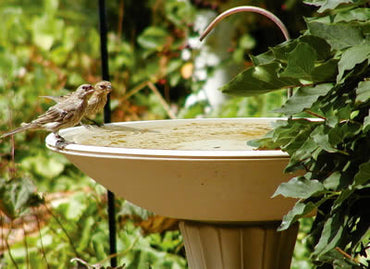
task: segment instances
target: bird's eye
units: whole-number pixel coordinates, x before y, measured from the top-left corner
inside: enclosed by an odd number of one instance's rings
[[[100,85],[100,88],[103,89],[106,87],[104,85]]]

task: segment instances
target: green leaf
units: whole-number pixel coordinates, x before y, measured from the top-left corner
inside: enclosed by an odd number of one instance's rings
[[[314,49],[317,57],[317,60],[322,61],[328,60],[331,55],[332,57],[331,48],[329,44],[328,44],[326,40],[316,36],[310,35],[305,35],[298,39],[301,42],[307,43],[308,45]]]
[[[302,176],[298,177],[295,177],[288,181],[288,182],[280,184],[278,188],[275,192],[272,197],[275,197],[279,195],[286,197],[298,198],[305,199],[319,192],[324,191],[324,187],[322,183],[321,183],[317,180],[309,180]]]
[[[364,118],[364,122],[363,127],[364,132],[368,132],[370,129],[370,111],[369,109],[369,114]]]
[[[366,80],[368,81],[363,81],[358,84],[358,88],[356,90],[357,97],[356,98],[356,102],[367,102],[370,98],[370,80]]]
[[[242,35],[239,41],[239,47],[244,49],[249,50],[254,48],[256,44],[256,40],[249,34],[246,34]]]
[[[251,55],[249,55],[250,58],[253,64],[257,66],[257,65],[268,64],[274,62],[275,58],[274,53],[273,55],[272,49],[271,49],[266,52],[258,55],[257,56]]]
[[[364,185],[370,182],[370,161],[369,161],[365,163],[364,163],[359,166],[359,170],[357,174],[355,175],[354,180],[354,185],[356,186],[360,185]]]
[[[299,45],[303,44],[312,48],[315,52],[316,57],[318,61],[323,61],[328,60],[331,55],[331,48],[327,41],[319,37],[312,35],[307,34],[302,36],[297,39],[291,40],[287,42],[282,43],[274,47],[270,48],[270,50],[266,53],[256,56],[257,59],[260,59],[260,57],[266,61],[269,57],[273,56],[279,61],[285,63],[287,62],[289,54]],[[272,56],[271,54],[272,51]],[[270,60],[271,62],[271,57]],[[268,62],[263,62],[266,63]]]
[[[36,192],[36,188],[31,180],[27,178],[16,178],[9,180],[7,180],[0,178],[0,208],[8,217],[13,219],[18,217],[30,206],[33,199],[37,196]]]
[[[317,58],[315,51],[312,47],[305,43],[299,43],[293,51],[289,53],[287,58],[288,62],[286,69],[279,75],[282,77],[288,77],[300,79],[306,79],[311,80],[311,72],[313,71],[316,58]]]
[[[307,26],[310,34],[320,37],[326,40],[330,45],[334,49],[339,50],[350,47],[355,46],[363,42],[363,35],[362,30],[360,26],[344,23],[339,23],[333,24],[329,21],[310,20],[312,21],[307,21]]]
[[[354,122],[348,122],[342,122],[338,124],[333,128],[329,130],[328,134],[329,136],[329,140],[332,145],[336,145],[346,142],[343,140],[356,136],[361,130],[362,125],[358,123]]]
[[[62,173],[65,167],[63,163],[59,162],[57,159],[53,158],[46,158],[45,156],[41,157],[40,155],[40,158],[37,158],[37,162],[35,162],[35,171],[46,178],[52,178],[57,176],[61,173]]]
[[[282,231],[287,229],[300,218],[304,216],[305,216],[316,208],[315,204],[311,202],[306,203],[301,201],[298,201],[295,205],[283,218],[282,222],[279,227],[277,231]]]
[[[274,110],[275,112],[282,113],[288,116],[294,115],[294,114],[302,112],[306,109],[310,108],[314,102],[316,102],[319,97],[325,95],[332,89],[333,85],[328,83],[326,84],[321,84],[316,86],[312,86],[300,87],[291,98],[288,99],[281,109]]]
[[[343,214],[345,213],[340,212],[336,212],[334,215],[329,217],[325,222],[321,235],[320,239],[315,248],[313,255],[322,255],[337,247],[342,238],[342,234],[344,231],[344,227],[348,221],[348,217]]]
[[[354,9],[351,9],[343,11],[337,14],[336,15],[334,18],[334,22],[345,22],[358,21],[362,21],[366,22],[370,17],[370,9],[368,8],[358,8]]]
[[[107,251],[102,243],[103,241],[104,243],[106,239],[107,241],[106,235],[102,233],[95,233],[91,235],[91,239],[93,250],[94,248],[94,253],[96,257],[98,260],[102,260],[106,258],[106,251]]]
[[[284,88],[297,86],[301,84],[298,79],[292,78],[279,78],[277,74],[280,68],[279,64],[274,62],[274,63],[267,64],[251,67],[234,77],[230,82],[223,86],[220,90],[225,93],[240,96],[250,96],[258,94],[266,93],[272,91]]]
[[[311,73],[311,78],[314,83],[321,83],[334,82],[338,72],[338,60],[336,59],[331,59],[323,63],[316,65],[314,69]]]
[[[179,27],[186,27],[187,24],[193,22],[194,20],[195,10],[191,3],[187,1],[166,1],[164,2],[166,14],[168,19],[172,22]]]
[[[292,156],[306,143],[307,138],[313,129],[319,123],[303,119],[288,119],[288,121],[282,121],[277,128],[276,126],[273,132],[272,143],[273,148],[277,148],[281,147],[281,149],[287,152]],[[264,145],[268,147],[269,145],[265,141]],[[305,149],[307,149],[308,145],[305,145]]]
[[[69,198],[67,203],[62,203],[64,204],[59,205],[58,209],[63,212],[66,218],[72,221],[78,221],[88,206],[87,203],[84,203],[85,195],[83,192],[78,192]]]
[[[322,13],[328,10],[330,10],[334,9],[338,6],[342,4],[353,3],[353,1],[351,0],[306,0],[305,3],[308,4],[320,7],[318,11],[320,13]]]
[[[328,152],[338,152],[338,150],[332,146],[329,140],[329,137],[327,127],[326,129],[325,125],[321,125],[317,127],[310,135],[312,138],[316,143],[319,146],[324,150]]]
[[[368,62],[370,59],[370,44],[366,43],[362,43],[364,44],[357,45],[345,50],[338,64],[338,71],[337,82],[339,83],[341,80],[345,71],[353,69],[356,65],[361,63],[367,60]]]
[[[343,210],[344,206],[342,205],[347,204],[349,204],[351,197],[355,191],[355,189],[351,187],[350,188],[346,188],[340,192],[339,197],[338,195],[334,202],[332,208],[334,210],[342,208]]]
[[[139,45],[146,49],[156,50],[158,51],[162,50],[165,45],[168,41],[169,34],[168,33],[164,28],[152,26],[147,28],[146,28],[142,34],[138,37],[138,41]]]
[[[58,160],[54,158],[50,158],[49,156],[45,156],[45,154],[39,153],[38,155],[34,156],[30,156],[22,160],[22,164],[23,166],[29,168],[27,169],[32,169],[33,168],[36,173],[41,176],[47,178],[53,178],[57,176],[61,173],[62,173],[65,167],[63,163]]]
[[[95,220],[94,219],[92,216],[88,216],[84,222],[80,232],[81,235],[80,240],[78,243],[77,251],[80,252],[82,252],[87,248],[91,241],[91,233],[92,235]]]
[[[58,11],[59,1],[57,0],[48,0],[50,1],[45,1],[44,3],[44,7],[45,11],[49,14],[47,15],[53,15]]]
[[[287,41],[271,48],[270,49],[270,50],[273,54],[276,60],[286,63],[288,58],[289,53],[291,53],[296,47],[299,42],[299,40],[291,40]]]
[[[333,173],[328,177],[324,180],[323,184],[325,188],[325,189],[336,190],[340,184],[341,183],[340,180],[342,176],[340,172],[338,171],[336,171]]]
[[[53,45],[56,41],[61,39],[63,31],[64,25],[64,21],[53,17],[51,17],[45,14],[43,17],[35,18],[32,24],[32,34],[34,43],[41,48],[45,50],[49,51]]]
[[[300,138],[304,141],[298,149],[294,150],[292,150],[290,163],[288,167],[286,169],[290,166],[295,162],[299,163],[304,160],[310,158],[314,158],[313,154],[317,149],[318,151],[319,147],[316,143],[311,137],[306,135],[306,136],[301,135],[299,138]]]

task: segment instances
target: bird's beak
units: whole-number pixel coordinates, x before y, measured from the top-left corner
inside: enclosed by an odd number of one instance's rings
[[[112,91],[112,86],[110,85],[107,86],[107,91],[110,92]]]

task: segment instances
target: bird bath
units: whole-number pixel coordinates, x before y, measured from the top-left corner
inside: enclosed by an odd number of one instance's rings
[[[101,128],[76,127],[61,130],[60,134],[68,141],[75,142],[62,149],[56,147],[57,140],[54,134],[48,135],[46,139],[47,147],[64,155],[81,170],[96,181],[123,198],[160,215],[180,219],[180,229],[184,238],[189,267],[193,269],[210,268],[214,269],[223,268],[284,269],[289,267],[297,231],[297,227],[284,232],[275,232],[282,218],[294,204],[295,200],[279,197],[271,198],[278,185],[292,177],[282,172],[289,159],[287,154],[279,150],[256,150],[248,146],[246,141],[263,136],[271,127],[271,123],[277,118],[219,118],[217,119],[187,119],[127,122],[108,124]]]
[[[272,118],[245,118],[221,119],[212,119],[161,120],[157,121],[115,123],[106,125],[102,128],[92,128],[76,127],[63,130],[59,133],[68,141],[76,142],[61,149],[56,146],[57,139],[53,133],[46,137],[47,147],[54,151],[62,153],[74,164],[93,179],[118,195],[142,207],[161,215],[179,219],[190,269],[289,269],[298,230],[298,224],[281,233],[276,231],[283,216],[294,206],[295,200],[280,197],[270,198],[277,187],[293,176],[282,173],[290,157],[279,150],[256,150],[246,145],[246,141],[263,136],[271,128],[270,123],[277,120]],[[261,14],[272,20],[280,29],[288,41],[289,35],[283,23],[271,13],[258,7],[244,6],[231,9],[220,14],[207,28],[202,35],[201,40],[224,18],[235,13],[247,11]]]

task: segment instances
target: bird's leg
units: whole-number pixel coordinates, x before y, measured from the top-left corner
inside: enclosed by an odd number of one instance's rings
[[[90,122],[91,123],[93,123],[91,124],[99,127],[102,127],[102,124],[98,123],[95,121],[87,117],[84,117],[84,119]],[[91,126],[87,125],[86,125],[81,122],[81,126],[82,125],[85,127],[89,128]]]
[[[64,149],[67,145],[73,143],[71,142],[67,142],[61,135],[60,136],[58,132],[55,132],[54,134],[57,139],[56,144],[55,142],[55,146],[59,149]]]
[[[60,141],[64,142],[65,140],[58,132],[54,132],[54,134],[58,141]]]

